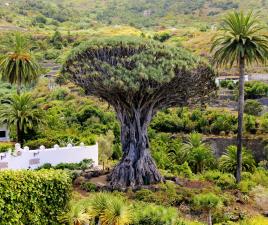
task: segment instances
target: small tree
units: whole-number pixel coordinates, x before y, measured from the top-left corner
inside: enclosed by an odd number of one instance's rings
[[[158,42],[142,39],[137,37],[133,38],[127,37],[116,37],[94,40],[83,44],[71,53],[62,69],[66,77],[83,88],[88,95],[94,95],[103,99],[113,106],[121,125],[121,139],[123,155],[121,162],[112,170],[110,185],[115,188],[123,188],[131,186],[157,183],[163,180],[158,171],[149,151],[149,142],[147,130],[151,120],[158,110],[174,106],[198,102],[202,98],[207,98],[211,92],[215,89],[214,72],[204,61],[199,58],[193,57],[190,53],[183,49],[179,48],[170,48]]]
[[[219,197],[212,193],[206,193],[204,194],[200,194],[194,197],[194,203],[196,207],[201,209],[202,210],[206,211],[208,215],[208,225],[212,225],[212,210],[218,207],[219,206],[221,201]]]
[[[113,153],[112,148],[113,146],[114,136],[113,132],[109,130],[106,135],[101,135],[98,140],[99,152],[99,158],[103,165],[103,170],[105,170],[105,163],[107,163],[108,159],[111,158],[111,157]]]

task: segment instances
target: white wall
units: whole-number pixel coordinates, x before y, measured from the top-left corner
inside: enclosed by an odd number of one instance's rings
[[[23,149],[20,148],[19,144],[16,144],[16,149],[14,153],[9,152],[5,153],[0,153],[0,169],[34,169],[39,167],[46,163],[49,163],[53,165],[56,165],[60,163],[78,163],[85,159],[91,159],[94,161],[93,165],[96,166],[98,165],[98,144],[91,146],[85,146],[82,144],[79,146],[74,147],[69,144],[67,147],[60,148],[58,145],[54,146],[54,148],[46,149],[42,145],[39,150],[29,150],[28,146]]]
[[[9,141],[9,132],[6,126],[1,126],[0,124],[0,131],[2,131],[6,132],[6,136],[1,138],[0,136],[0,142],[3,141]]]

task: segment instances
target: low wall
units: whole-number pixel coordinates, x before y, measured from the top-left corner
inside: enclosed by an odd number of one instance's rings
[[[265,149],[265,143],[262,142],[264,141],[257,139],[245,139],[243,140],[243,144],[247,149],[251,150],[254,157],[257,162],[267,159],[268,159],[268,153]],[[223,154],[226,152],[226,148],[230,145],[236,145],[236,138],[232,138],[214,137],[206,137],[205,139],[211,146],[213,150],[216,157],[218,158]]]
[[[93,165],[96,166],[98,165],[98,144],[91,146],[85,146],[82,144],[79,146],[73,146],[69,144],[67,147],[60,147],[56,145],[52,148],[46,149],[42,146],[37,150],[31,150],[30,151],[28,147],[20,148],[20,144],[16,144],[15,148],[15,152],[11,153],[12,152],[0,153],[0,169],[35,169],[45,164],[45,163],[49,163],[54,166],[60,163],[78,163],[85,159],[91,159],[94,161]]]

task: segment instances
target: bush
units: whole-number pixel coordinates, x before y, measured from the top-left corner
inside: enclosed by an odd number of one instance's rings
[[[236,182],[235,178],[232,174],[224,173],[223,173],[219,171],[208,171],[204,173],[203,176],[206,180],[214,182],[216,185],[223,189],[227,189],[234,188],[236,184],[235,182]]]
[[[149,202],[153,201],[152,200],[152,197],[154,193],[150,190],[146,189],[140,189],[142,190],[138,190],[135,194],[135,199],[142,201]]]
[[[167,208],[162,206],[158,206],[151,204],[150,205],[146,204],[138,204],[140,205],[136,205],[136,209],[135,211],[134,218],[135,220],[134,225],[175,225],[178,218],[178,214],[176,209],[174,208]]]
[[[242,180],[239,184],[238,186],[241,192],[246,194],[250,192],[256,185],[256,183],[251,180]]]
[[[56,143],[51,140],[50,140],[46,138],[42,138],[34,140],[30,140],[26,142],[25,142],[24,146],[28,146],[31,150],[35,150],[40,148],[41,145],[45,146],[47,148],[52,148]]]
[[[44,170],[39,171],[0,171],[0,211],[1,225],[14,224],[19,224],[52,225],[58,225],[62,224],[58,220],[59,215],[63,214],[68,211],[68,206],[71,194],[71,182],[69,177],[64,171]]]
[[[266,97],[268,93],[268,84],[265,83],[260,81],[250,81],[245,83],[245,98],[248,99],[255,99],[263,97]]]
[[[64,100],[68,97],[70,93],[69,89],[65,88],[58,88],[54,90],[51,95],[51,98],[57,100]]]
[[[178,174],[180,176],[186,177],[187,178],[191,178],[193,174],[190,167],[189,166],[187,162],[183,163],[182,165],[178,165],[174,166],[173,171],[174,169],[174,172]]]
[[[81,185],[81,189],[86,191],[89,192],[96,192],[98,189],[96,185],[90,182],[83,182]]]
[[[259,101],[250,99],[247,99],[245,103],[245,107],[244,112],[250,115],[252,115],[256,116],[260,115],[263,110],[263,106],[262,105]]]
[[[223,154],[219,160],[219,168],[224,172],[235,174],[236,170],[237,160],[237,147],[235,146],[229,146],[227,147],[227,151],[224,155]],[[254,172],[255,168],[256,168],[255,163],[255,161],[251,152],[248,150],[244,148],[243,147],[242,154],[242,171],[253,172]]]
[[[14,147],[12,143],[1,143],[0,141],[0,154],[2,152],[6,152],[13,149]]]

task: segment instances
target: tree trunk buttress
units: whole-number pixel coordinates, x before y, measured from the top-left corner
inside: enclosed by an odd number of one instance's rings
[[[133,116],[131,116],[127,113],[123,112],[117,113],[119,119],[121,124],[121,139],[123,154],[123,156],[120,162],[113,170],[110,176],[110,184],[113,189],[124,189],[128,187],[132,187],[144,185],[154,184],[163,181],[162,177],[158,171],[155,163],[150,153],[149,146],[149,141],[147,133],[147,128],[152,116],[142,116],[139,111],[134,110],[135,112]]]
[[[239,86],[239,90],[238,109],[238,123],[237,142],[237,160],[236,179],[236,180],[238,184],[241,180],[242,162],[242,146],[243,124],[244,104],[244,83],[245,77],[244,79],[245,71],[245,59],[241,57],[240,60],[239,71],[240,69]]]

